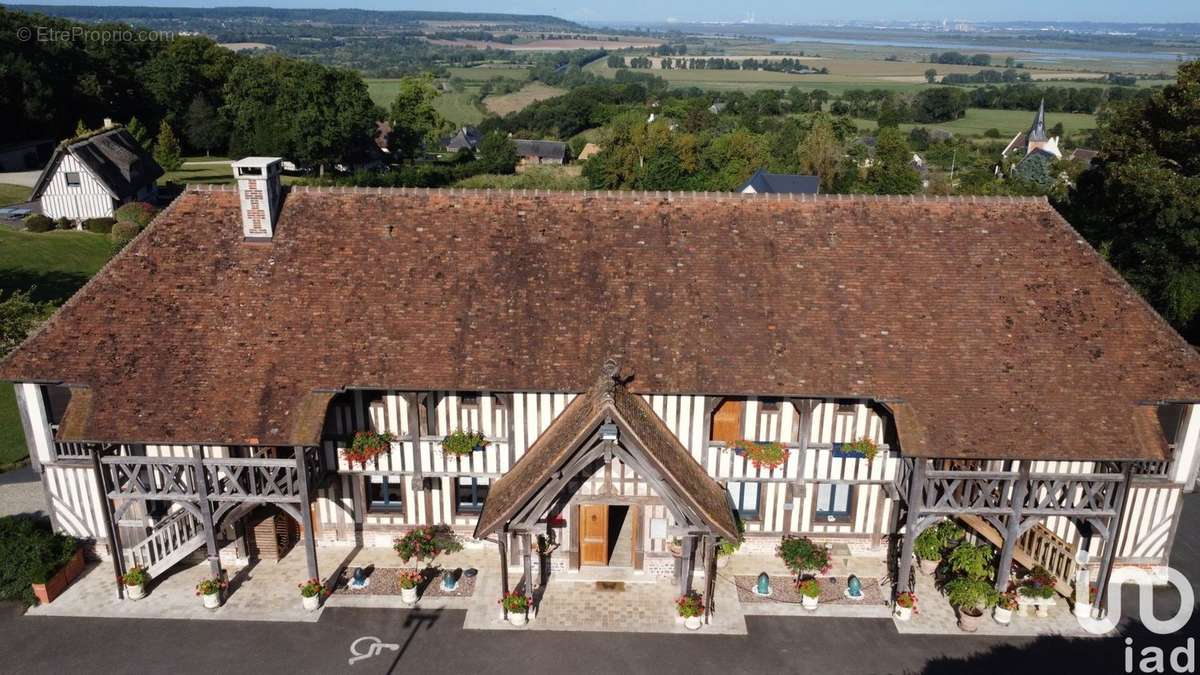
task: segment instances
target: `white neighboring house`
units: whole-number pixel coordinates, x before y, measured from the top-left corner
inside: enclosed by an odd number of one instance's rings
[[[40,201],[43,214],[54,219],[65,217],[77,221],[93,218],[112,217],[117,208],[130,201],[153,201],[156,196],[156,180],[165,173],[150,154],[121,125],[112,125],[108,120],[104,129],[63,142],[57,147],[34,187],[31,199]]]

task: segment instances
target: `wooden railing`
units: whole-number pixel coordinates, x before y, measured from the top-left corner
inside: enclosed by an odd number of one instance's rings
[[[306,475],[301,477],[295,458],[208,458],[144,457],[117,455],[103,457],[101,461],[107,472],[110,486],[109,497],[115,499],[149,499],[198,502],[204,494],[212,502],[300,502],[300,480],[313,487],[322,475],[319,453],[311,449],[306,452]]]
[[[125,550],[127,565],[138,565],[147,569],[151,577],[159,575],[202,545],[205,539],[200,521],[186,509],[180,509],[160,521],[146,538]]]
[[[1056,579],[1068,585],[1073,582],[1077,567],[1074,550],[1067,542],[1043,525],[1037,524],[1018,538],[1017,549],[1024,552],[1036,563],[1044,567],[1052,573]]]
[[[54,442],[54,449],[55,458],[59,460],[79,460],[90,459],[92,455],[92,444],[83,443],[61,442]]]

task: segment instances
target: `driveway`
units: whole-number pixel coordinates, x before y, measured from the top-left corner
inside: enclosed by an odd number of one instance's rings
[[[29,465],[0,474],[0,516],[28,513],[44,515],[46,502],[39,477]]]
[[[695,673],[1122,673],[1125,656],[1124,636],[1132,637],[1135,654],[1151,644],[1170,649],[1183,645],[1186,637],[1200,634],[1200,615],[1195,614],[1181,633],[1157,637],[1132,618],[1122,623],[1122,636],[1102,639],[1049,637],[1019,639],[954,635],[899,635],[891,620],[796,617],[747,617],[747,636],[463,630],[463,610],[421,611],[327,608],[318,623],[285,623],[25,617],[12,605],[0,607],[0,633],[5,639],[5,670],[24,673],[96,672],[141,674],[146,672],[287,674],[306,673],[649,673],[660,675]],[[1200,571],[1200,494],[1185,498],[1184,523],[1174,550],[1173,565],[1197,583]],[[1162,619],[1173,615],[1180,596],[1170,589],[1154,590],[1155,613]],[[1129,586],[1123,596],[1126,617],[1138,617],[1137,590]],[[351,648],[358,639],[357,654],[371,654],[370,644],[379,638],[378,654],[350,664]]]
[[[38,171],[6,172],[0,172],[0,183],[23,186],[32,189],[41,173],[39,169]]]

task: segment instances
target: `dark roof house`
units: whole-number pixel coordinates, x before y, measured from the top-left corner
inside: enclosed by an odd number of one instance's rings
[[[112,197],[119,200],[131,198],[156,182],[165,172],[145,149],[121,126],[112,126],[82,137],[66,141],[58,146],[33,188],[33,199],[40,199],[65,156],[71,155],[93,174]]]
[[[477,128],[463,126],[455,134],[444,141],[443,146],[447,152],[456,152],[463,149],[474,150],[482,139],[482,134]]]
[[[791,174],[774,174],[759,168],[737,191],[744,193],[806,194],[814,195],[819,193],[820,183],[819,176]]]
[[[514,139],[518,155],[527,163],[538,163],[561,164],[566,162],[568,144],[563,142],[553,141]]]

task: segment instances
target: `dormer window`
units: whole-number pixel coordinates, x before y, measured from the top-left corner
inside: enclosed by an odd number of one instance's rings
[[[68,187],[81,187],[81,177],[79,172],[64,172],[64,176],[65,182]]]

